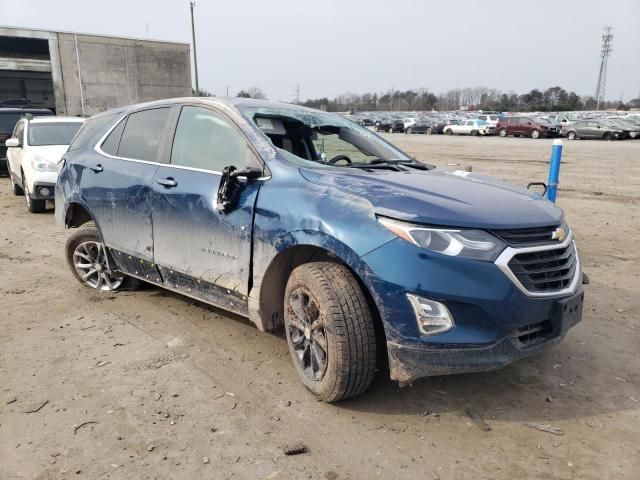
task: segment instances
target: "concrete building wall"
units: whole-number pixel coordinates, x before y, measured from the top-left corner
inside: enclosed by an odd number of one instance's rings
[[[190,59],[189,45],[61,33],[57,35],[63,81],[65,86],[65,109],[70,115],[82,114],[84,104],[84,114],[93,114],[113,107],[165,98],[185,96],[191,96]]]
[[[191,96],[190,48],[188,44],[58,32],[48,32],[35,30],[0,27],[0,36],[35,38],[47,39],[49,43],[50,67],[57,114],[65,115],[90,115],[119,106],[165,98]],[[23,64],[27,64],[29,59],[23,59]]]

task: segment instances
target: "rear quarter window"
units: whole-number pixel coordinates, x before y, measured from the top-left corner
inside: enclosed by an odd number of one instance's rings
[[[92,141],[92,140],[97,141],[98,134],[100,133],[118,116],[119,112],[103,115],[101,115],[89,118],[83,125],[77,133],[69,146],[69,151],[77,150],[84,147]]]

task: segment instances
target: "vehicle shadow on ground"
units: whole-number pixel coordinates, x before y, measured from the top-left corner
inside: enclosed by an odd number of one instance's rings
[[[450,412],[463,412],[468,408],[489,420],[495,417],[501,421],[542,422],[589,417],[609,412],[637,407],[629,397],[633,395],[634,383],[621,384],[609,370],[614,366],[614,371],[622,371],[629,368],[621,357],[616,357],[613,353],[605,360],[598,357],[598,353],[590,350],[588,323],[597,322],[598,318],[587,316],[586,320],[570,331],[564,341],[540,355],[517,362],[502,369],[489,372],[423,378],[401,389],[397,383],[390,380],[388,372],[381,367],[372,385],[363,395],[335,404],[341,409],[388,415],[408,416]],[[180,302],[185,302],[224,318],[219,321],[230,322],[225,327],[247,333],[256,329],[248,319],[172,292],[150,285],[144,287],[150,297],[165,297]],[[282,332],[275,332],[269,341],[258,336],[255,341],[233,346],[238,352],[250,356],[258,344],[263,350],[266,343],[277,344],[282,353],[287,351],[286,338]],[[291,382],[290,388],[302,388],[296,374],[281,376],[281,380]],[[204,332],[213,327],[205,320],[195,320]],[[607,372],[601,370],[597,365],[607,365]],[[309,401],[315,401],[310,394]]]

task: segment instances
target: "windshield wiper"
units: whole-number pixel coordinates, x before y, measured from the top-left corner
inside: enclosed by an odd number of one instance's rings
[[[412,159],[399,159],[387,160],[375,159],[367,163],[354,163],[346,165],[346,167],[367,169],[368,168],[382,168],[397,167],[398,165],[410,167],[421,170],[429,170],[435,168],[434,166],[422,163]]]

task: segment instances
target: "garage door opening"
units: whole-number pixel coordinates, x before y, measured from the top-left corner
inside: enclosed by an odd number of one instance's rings
[[[0,36],[0,106],[16,106],[21,103],[27,103],[31,106],[55,110],[55,102],[48,40],[35,38]]]

